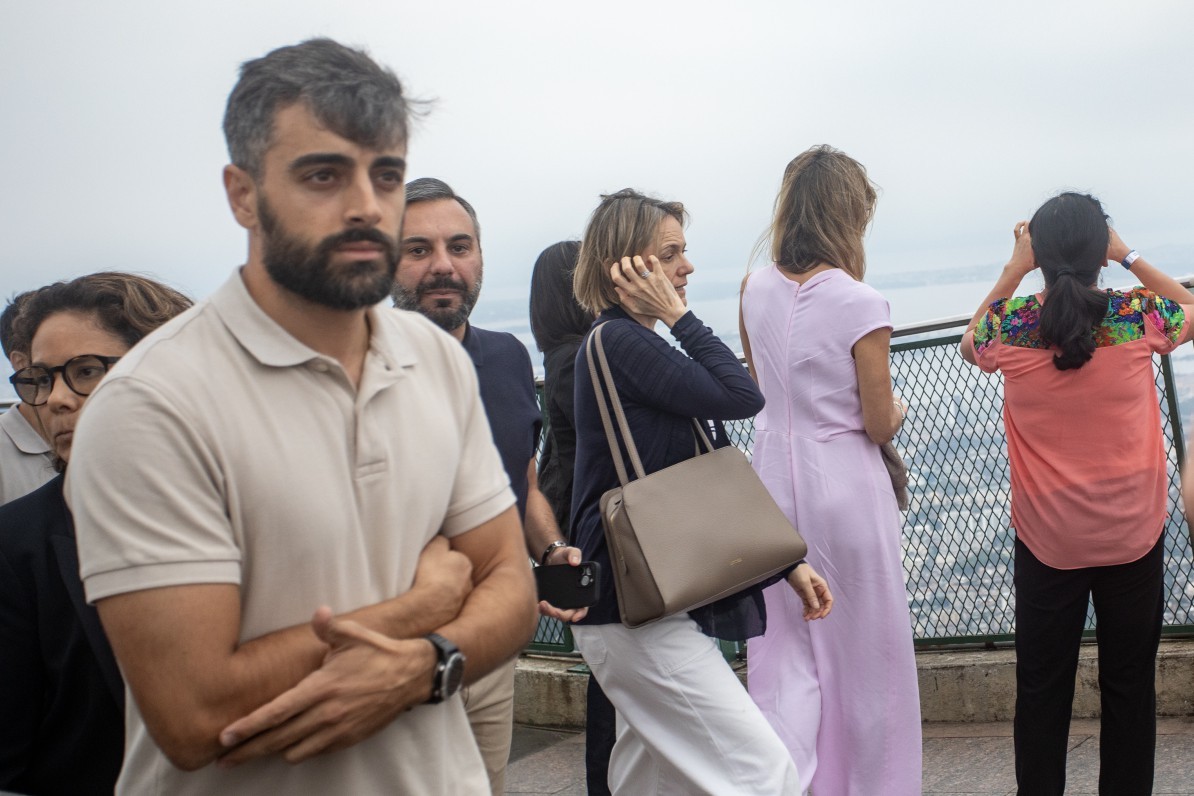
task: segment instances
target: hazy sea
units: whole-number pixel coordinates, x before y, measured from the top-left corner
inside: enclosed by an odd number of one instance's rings
[[[911,419],[896,441],[912,470],[914,502],[904,521],[904,559],[915,631],[918,638],[954,638],[1008,634],[1014,631],[1014,605],[1011,594],[1011,539],[1006,455],[996,415],[984,414],[972,391],[969,369],[954,352],[923,348],[899,358],[912,373],[936,372],[938,377],[907,383],[897,376],[896,390],[911,404]],[[890,302],[892,322],[897,328],[945,318],[970,317],[989,293],[1002,265],[984,267],[876,275],[866,280]],[[1194,580],[1188,531],[1177,513],[1168,522],[1165,562],[1165,624],[1194,624]],[[731,278],[706,272],[689,281],[689,307],[735,351],[741,350],[738,332],[738,274]],[[518,335],[530,351],[536,371],[541,373],[541,356],[535,349],[527,321],[527,298],[518,290],[505,297],[496,289],[474,309],[474,324]],[[1180,437],[1186,437],[1194,427],[1194,349],[1186,345],[1172,357],[1181,418]],[[1110,286],[1122,287],[1132,282],[1129,275],[1114,268],[1103,275]],[[1041,290],[1040,274],[1032,274],[1018,287],[1018,296]],[[1175,486],[1170,490],[1174,506],[1178,500]],[[661,324],[656,330],[671,339]]]
[[[924,271],[876,277],[867,281],[890,302],[893,325],[899,327],[947,317],[972,314],[990,290],[1000,270],[1000,266],[991,265],[963,270]],[[689,305],[693,312],[736,352],[741,352],[738,329],[738,305],[739,275],[730,279],[713,277],[703,283],[695,277],[688,286]],[[487,283],[471,321],[480,327],[514,334],[527,346],[537,374],[542,374],[542,357],[536,349],[529,328],[528,299],[523,289],[497,287],[492,291]],[[1021,285],[1021,294],[1041,289],[1039,277],[1031,276]],[[659,330],[666,335],[666,330],[660,325]]]
[[[905,563],[917,637],[954,637],[1011,633],[1013,610],[1010,600],[1010,536],[1005,515],[1008,496],[1001,435],[992,420],[957,409],[966,407],[964,379],[945,378],[904,395],[921,421],[904,428],[899,442],[913,469],[916,503],[906,517],[904,532]],[[995,265],[874,275],[866,280],[888,300],[896,329],[928,321],[971,315],[989,292],[1002,267]],[[738,292],[741,274],[700,273],[689,283],[688,293],[691,310],[735,351],[741,351],[738,332]],[[527,285],[504,285],[488,280],[471,320],[476,326],[515,334],[527,347],[537,375],[542,373],[542,360],[529,331]],[[1176,514],[1167,528],[1165,620],[1167,624],[1194,624],[1194,578],[1191,574],[1191,554],[1184,524]],[[1185,345],[1173,358],[1183,438],[1194,428],[1194,350]],[[1021,295],[1041,289],[1040,275],[1031,275],[1016,292]],[[1105,274],[1111,285],[1120,287],[1130,281],[1114,269]],[[975,471],[990,472],[991,483],[971,477]],[[940,443],[943,433],[952,439],[946,455]],[[0,396],[12,397],[11,387],[5,383]],[[949,395],[930,395],[944,389]],[[671,340],[662,324],[658,329]],[[949,417],[935,418],[943,410]],[[944,368],[961,366],[953,361]]]

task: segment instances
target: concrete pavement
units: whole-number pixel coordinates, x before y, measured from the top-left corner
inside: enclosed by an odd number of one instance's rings
[[[924,728],[924,796],[980,796],[1009,796],[1015,792],[1011,722],[925,723]],[[531,795],[584,796],[584,741],[582,733],[518,725],[515,730],[512,760],[507,776],[507,794]],[[1154,793],[1194,796],[1194,717],[1159,718]],[[1097,794],[1099,748],[1097,719],[1076,719],[1072,722],[1068,762],[1067,795]]]

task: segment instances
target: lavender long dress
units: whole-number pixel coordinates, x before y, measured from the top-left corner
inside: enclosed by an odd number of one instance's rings
[[[865,434],[852,346],[867,333],[890,325],[888,304],[875,290],[835,268],[815,275],[801,286],[773,266],[751,275],[743,296],[743,312],[754,364],[767,405],[757,418],[753,463],[770,493],[809,543],[808,561],[827,579],[836,601],[830,617],[810,623],[803,622],[801,603],[784,582],[766,590],[768,632],[748,644],[750,694],[791,751],[804,788],[828,796],[901,796],[921,793],[921,732],[918,687],[900,548],[900,520],[895,498],[878,450]]]

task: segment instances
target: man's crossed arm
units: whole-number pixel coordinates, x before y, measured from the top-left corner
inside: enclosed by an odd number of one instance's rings
[[[201,768],[232,749],[223,762],[231,764],[280,751],[293,761],[353,744],[378,731],[404,711],[427,700],[437,659],[433,646],[422,637],[433,630],[455,642],[467,656],[466,681],[475,680],[518,652],[533,633],[535,618],[534,588],[526,565],[517,511],[513,507],[489,521],[448,541],[436,537],[422,553],[411,591],[334,618],[321,610],[312,624],[293,625],[239,645],[240,591],[235,585],[207,584],[143,590],[105,598],[96,605],[123,672],[152,737],[174,764],[186,770]]]

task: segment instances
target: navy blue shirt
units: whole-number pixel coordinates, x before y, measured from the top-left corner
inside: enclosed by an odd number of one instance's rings
[[[516,497],[520,519],[525,518],[528,489],[528,466],[534,456],[542,424],[542,418],[537,401],[531,360],[525,347],[511,334],[481,329],[468,325],[462,344],[472,360],[477,373],[481,398],[496,446]]]
[[[652,473],[694,456],[693,418],[705,419],[715,448],[730,444],[720,421],[753,417],[764,405],[763,395],[733,352],[689,311],[670,330],[683,351],[677,350],[657,334],[631,318],[623,309],[616,306],[601,313],[594,325],[607,323],[601,338],[623,408],[645,472]],[[599,508],[600,495],[619,484],[592,385],[586,352],[587,335],[575,362],[575,394],[576,456],[572,510],[572,533],[586,560],[597,560],[604,569],[599,599],[581,623],[602,624],[621,622]],[[728,598],[689,612],[706,634],[728,640],[740,640],[762,634],[766,624],[761,589],[782,578],[781,574]]]

